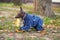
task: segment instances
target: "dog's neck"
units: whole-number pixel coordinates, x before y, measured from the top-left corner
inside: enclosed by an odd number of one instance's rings
[[[24,21],[24,17],[25,18],[27,13],[24,12],[23,18],[22,18]]]

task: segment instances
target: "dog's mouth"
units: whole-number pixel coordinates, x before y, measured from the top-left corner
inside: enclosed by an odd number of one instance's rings
[[[15,18],[20,18],[20,16],[15,16]]]
[[[15,16],[15,18],[22,18],[24,17],[20,15],[16,15],[18,16]]]

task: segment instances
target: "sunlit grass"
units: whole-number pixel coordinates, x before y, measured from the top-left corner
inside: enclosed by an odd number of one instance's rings
[[[9,7],[13,7],[13,3],[6,3],[0,2],[0,6]]]
[[[32,3],[31,5],[23,4],[22,7],[28,9],[32,9],[33,7]]]
[[[0,11],[6,11],[15,12],[20,10],[16,10],[5,8],[0,7]]]

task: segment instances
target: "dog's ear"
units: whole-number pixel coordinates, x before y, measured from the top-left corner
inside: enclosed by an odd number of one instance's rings
[[[20,8],[20,12],[23,12],[23,10],[21,6]]]

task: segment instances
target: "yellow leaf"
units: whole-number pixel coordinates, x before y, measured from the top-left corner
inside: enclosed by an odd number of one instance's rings
[[[20,20],[18,19],[17,19],[12,23],[16,24],[14,25],[18,27],[20,24]]]

